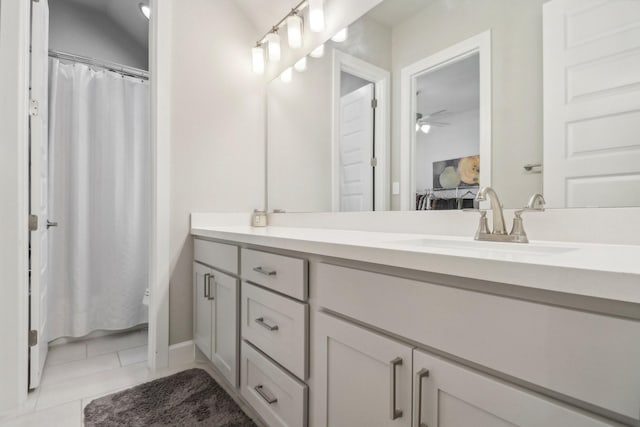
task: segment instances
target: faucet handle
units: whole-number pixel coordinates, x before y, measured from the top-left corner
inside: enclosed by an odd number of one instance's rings
[[[474,209],[463,209],[463,211],[468,212],[476,212],[480,213],[480,219],[479,223],[478,228],[474,237],[476,241],[479,240],[481,234],[490,234],[487,216],[486,217],[487,212],[486,210]]]
[[[524,229],[522,217],[522,213],[528,208],[524,208],[523,210],[518,210],[514,212],[514,215],[512,229],[509,235],[512,236],[512,241],[520,243],[528,243],[528,238]]]

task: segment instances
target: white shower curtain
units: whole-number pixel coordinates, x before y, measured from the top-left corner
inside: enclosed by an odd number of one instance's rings
[[[50,341],[59,337],[80,337],[96,330],[120,330],[147,322],[148,312],[142,301],[148,280],[150,192],[149,82],[106,71],[95,71],[82,64],[64,64],[56,59],[50,59],[49,105],[50,185],[49,194],[50,218],[60,225],[56,228],[50,228],[52,273],[47,317],[50,324]]]

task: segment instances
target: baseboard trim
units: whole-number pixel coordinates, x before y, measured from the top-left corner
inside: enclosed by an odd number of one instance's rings
[[[194,341],[190,340],[171,345],[169,347],[169,367],[173,367],[178,366],[184,364],[193,363],[195,360],[195,346]]]

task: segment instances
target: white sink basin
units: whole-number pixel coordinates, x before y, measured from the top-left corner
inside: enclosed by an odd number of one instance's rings
[[[561,254],[576,250],[577,248],[563,246],[545,245],[537,243],[514,243],[492,242],[471,240],[464,240],[423,238],[414,240],[394,241],[394,244],[428,248],[462,250],[469,251],[496,252],[512,254],[535,255],[544,256]]]

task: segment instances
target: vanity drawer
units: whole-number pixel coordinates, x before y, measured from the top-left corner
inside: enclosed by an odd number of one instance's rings
[[[579,400],[610,410],[637,420],[640,414],[640,322],[509,298],[326,264],[312,264],[311,281],[318,305],[430,347]]]
[[[274,427],[278,426],[303,427],[307,426],[307,414],[308,386],[280,368],[243,340],[241,350],[241,394],[266,422],[269,426]]]
[[[306,301],[308,297],[307,274],[308,268],[307,260],[274,254],[243,248],[241,251],[242,279],[255,283],[300,300]]]
[[[242,286],[242,294],[241,323],[242,337],[250,342],[291,372],[303,380],[307,379],[308,367],[307,359],[308,337],[308,321],[309,315],[308,304],[298,302],[263,289],[243,281]]]
[[[238,247],[233,245],[226,244],[195,238],[194,241],[194,258],[195,260],[211,267],[237,275],[238,273]]]

